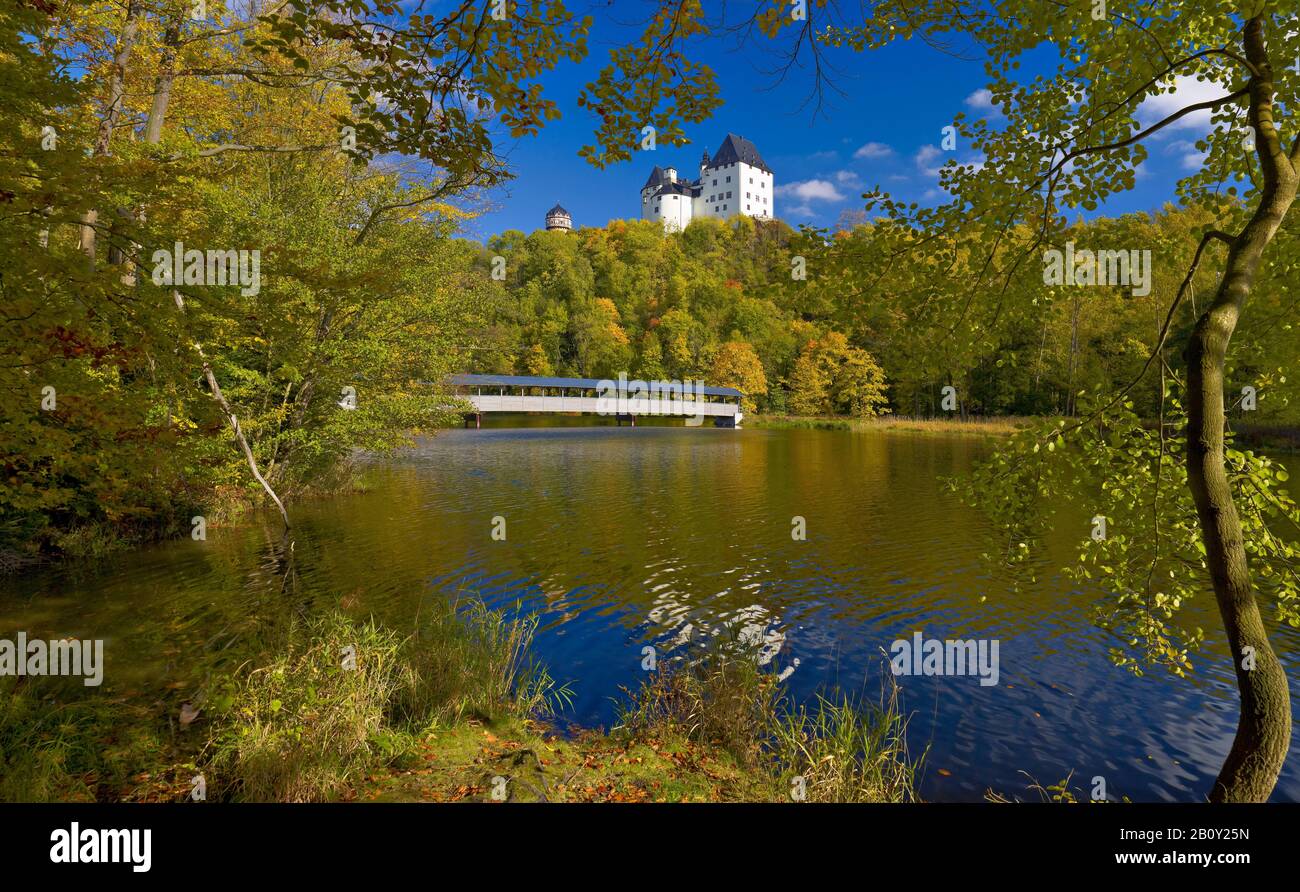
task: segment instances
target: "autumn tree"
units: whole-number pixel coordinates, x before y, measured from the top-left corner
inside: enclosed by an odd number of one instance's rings
[[[858,417],[871,417],[877,415],[888,403],[884,371],[870,354],[858,348],[848,347],[835,377],[833,385],[837,410]]]
[[[751,345],[743,341],[729,341],[721,344],[715,355],[710,373],[710,383],[715,386],[730,387],[740,390],[743,395],[742,406],[744,411],[753,412],[756,407],[756,398],[765,396],[768,390],[767,380],[762,363]]]
[[[911,38],[970,40],[986,54],[987,88],[1000,114],[998,120],[955,114],[952,123],[961,152],[944,165],[940,184],[952,199],[934,208],[903,204],[876,190],[868,194],[869,207],[887,217],[900,256],[926,254],[941,267],[968,257],[976,276],[919,281],[949,322],[937,351],[992,323],[1015,296],[1008,286],[1016,270],[1064,247],[1068,210],[1091,211],[1134,184],[1153,137],[1192,115],[1209,116],[1203,162],[1177,185],[1179,199],[1215,214],[1199,233],[1181,286],[1165,308],[1155,345],[1136,380],[1091,398],[1086,420],[1039,433],[1035,447],[1071,438],[1087,450],[1113,450],[1116,438],[1089,437],[1099,418],[1128,432],[1121,452],[1095,470],[1109,483],[1142,478],[1148,517],[1177,519],[1183,496],[1198,519],[1197,580],[1180,577],[1171,585],[1118,572],[1112,582],[1123,607],[1121,627],[1149,656],[1180,648],[1168,639],[1195,643],[1195,634],[1177,631],[1178,608],[1205,586],[1213,590],[1236,673],[1241,705],[1237,735],[1209,795],[1214,801],[1263,801],[1272,790],[1289,749],[1291,720],[1287,675],[1266,633],[1259,605],[1261,580],[1284,621],[1297,622],[1293,601],[1299,590],[1289,551],[1271,546],[1274,536],[1256,518],[1285,519],[1292,508],[1275,490],[1271,465],[1230,448],[1225,433],[1230,343],[1271,260],[1300,182],[1300,140],[1285,137],[1300,128],[1300,74],[1290,64],[1300,53],[1300,38],[1291,4],[1270,0],[1189,4],[1178,2],[1017,2],[995,6],[960,0],[887,0],[874,5],[869,21],[833,24],[822,32],[828,41],[866,51]],[[1160,379],[1161,400],[1154,432],[1126,420],[1130,393],[1153,375]],[[1163,527],[1147,528],[1144,557],[1158,567],[1181,542],[1162,535]],[[1020,72],[1023,59],[1046,46],[1055,51],[1052,67],[1031,79]],[[1218,88],[1203,101],[1178,101],[1178,86],[1191,80]],[[1198,276],[1213,296],[1192,310],[1185,298]],[[773,36],[792,26],[775,11],[762,21]],[[1152,120],[1143,116],[1149,99],[1165,110]],[[1029,462],[1003,467],[1002,492],[1011,488],[1004,478]],[[1178,457],[1168,438],[1183,434],[1185,447]],[[1225,206],[1217,197],[1223,189],[1236,200]],[[909,260],[909,275],[922,267]]]

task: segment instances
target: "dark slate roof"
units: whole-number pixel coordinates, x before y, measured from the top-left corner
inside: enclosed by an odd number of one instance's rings
[[[456,374],[448,377],[446,383],[453,386],[495,386],[518,387],[565,387],[583,389],[598,389],[601,383],[601,379],[474,374]],[[744,395],[735,388],[704,386],[701,393],[709,396],[738,397]],[[675,382],[659,382],[666,385]]]
[[[691,181],[679,180],[671,183],[666,182],[655,192],[653,197],[657,197],[668,194],[677,194],[687,196],[696,196],[699,192],[699,184]]]
[[[649,178],[642,189],[656,186],[667,181],[667,177],[663,169],[656,165],[653,169]]]
[[[567,210],[557,203],[554,207],[547,212],[546,217],[557,215],[571,216]]]
[[[762,159],[753,143],[743,137],[728,133],[719,149],[713,156],[711,167],[718,167],[739,162],[745,163],[769,173],[773,173]]]

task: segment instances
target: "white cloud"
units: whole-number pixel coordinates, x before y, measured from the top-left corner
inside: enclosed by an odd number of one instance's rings
[[[924,145],[917,152],[914,158],[917,168],[928,176],[938,177],[942,164],[934,163],[945,153],[935,145]]]
[[[782,185],[777,187],[777,194],[798,199],[806,205],[814,201],[843,201],[844,197],[839,191],[834,183],[824,179],[811,179]]]
[[[859,160],[879,159],[890,155],[894,152],[891,147],[885,144],[878,142],[867,142],[855,151],[853,157]]]
[[[1150,96],[1144,99],[1137,109],[1137,118],[1144,127],[1148,127],[1190,105],[1221,98],[1229,92],[1221,85],[1208,80],[1199,80],[1189,75],[1179,75],[1173,79],[1174,91]],[[1198,110],[1169,125],[1167,130],[1196,130],[1203,133],[1210,130],[1211,114],[1210,110]]]
[[[927,144],[922,146],[918,151],[916,155],[916,161],[918,165],[923,167],[942,155],[942,150],[935,146]]]
[[[1178,157],[1180,167],[1185,170],[1197,170],[1202,167],[1208,154],[1197,149],[1194,142],[1186,139],[1180,139],[1169,142],[1164,148],[1164,154]],[[1147,165],[1140,165],[1138,169],[1140,171]]]
[[[846,170],[841,170],[835,173],[835,179],[838,184],[846,187],[856,189],[862,187],[862,182],[858,174],[852,171]]]
[[[838,159],[838,152],[833,150],[815,152],[808,156],[808,161],[813,162],[831,161]]]
[[[992,101],[992,94],[990,90],[986,88],[982,88],[973,92],[965,98],[964,102],[969,107],[977,111],[982,112],[997,113],[997,110]]]

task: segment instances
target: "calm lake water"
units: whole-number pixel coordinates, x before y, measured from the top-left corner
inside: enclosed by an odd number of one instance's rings
[[[297,506],[292,552],[271,522],[208,530],[207,542],[177,541],[131,553],[88,571],[54,570],[8,582],[0,592],[0,633],[106,639],[105,695],[145,698],[174,710],[190,653],[244,643],[293,614],[338,608],[401,627],[426,600],[472,590],[494,606],[521,605],[542,615],[536,653],[577,693],[568,721],[609,726],[619,688],[640,683],[643,646],[653,643],[665,660],[682,642],[748,628],[762,633],[774,668],[788,669],[791,694],[806,699],[832,685],[878,698],[889,644],[921,630],[927,638],[998,639],[1000,684],[982,687],[974,676],[899,678],[913,754],[930,748],[920,792],[930,800],[978,800],[988,788],[1033,799],[1028,777],[1049,785],[1074,772],[1074,785],[1085,790],[1102,774],[1112,795],[1139,800],[1195,800],[1209,788],[1236,726],[1235,688],[1208,592],[1201,607],[1210,639],[1190,680],[1132,676],[1108,662],[1108,638],[1090,622],[1090,609],[1104,593],[1080,589],[1052,573],[1089,533],[1086,519],[1064,520],[1049,543],[1038,582],[1016,593],[980,561],[989,534],[980,515],[943,490],[942,478],[962,474],[996,442],[943,436],[836,431],[584,426],[449,431],[373,469],[369,492]],[[1274,799],[1300,801],[1300,764],[1295,745]],[[1294,629],[1273,631],[1286,663],[1294,666],[1300,642]],[[795,515],[806,518],[807,541],[791,539]],[[494,517],[505,518],[506,540],[492,539]]]

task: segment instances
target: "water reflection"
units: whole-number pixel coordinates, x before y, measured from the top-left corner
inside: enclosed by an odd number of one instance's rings
[[[901,678],[912,751],[930,750],[921,793],[931,799],[978,799],[989,788],[1023,795],[1029,775],[1044,783],[1106,775],[1109,792],[1137,799],[1194,799],[1207,790],[1233,734],[1236,694],[1219,637],[1213,635],[1191,681],[1133,677],[1109,664],[1106,638],[1089,621],[1100,592],[1075,587],[1051,571],[1074,554],[1088,524],[1065,522],[1049,539],[1033,583],[1015,592],[980,561],[989,534],[980,515],[943,491],[939,478],[964,473],[989,445],[977,440],[906,434],[585,426],[451,431],[375,469],[369,492],[297,506],[293,539],[285,541],[273,521],[209,530],[207,542],[179,541],[126,556],[84,575],[53,571],[11,583],[0,600],[0,623],[41,636],[106,637],[106,690],[159,697],[160,708],[177,708],[167,685],[182,682],[186,652],[236,653],[250,646],[272,647],[293,617],[336,607],[408,628],[423,601],[472,590],[496,606],[520,603],[542,615],[538,649],[556,677],[573,683],[577,696],[569,719],[584,724],[610,724],[619,687],[639,684],[646,644],[668,655],[721,635],[742,640],[788,680],[795,697],[808,697],[832,684],[877,697],[890,641],[922,631],[927,638],[999,639],[1000,684],[983,688],[974,676]],[[1275,797],[1300,800],[1300,770],[1291,758]],[[1295,660],[1297,635],[1274,632],[1285,659]],[[1209,597],[1194,620],[1213,630],[1217,624]],[[790,536],[795,516],[806,520],[806,542]],[[505,541],[491,538],[494,517],[506,519]]]

